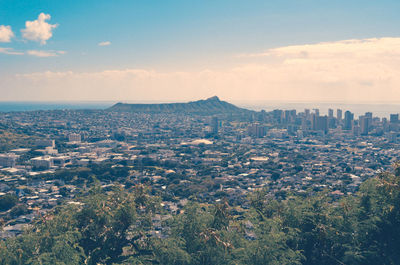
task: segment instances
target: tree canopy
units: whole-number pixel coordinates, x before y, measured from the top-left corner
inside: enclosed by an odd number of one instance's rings
[[[357,193],[339,199],[330,193],[325,191],[310,195],[288,194],[282,199],[273,199],[268,196],[268,190],[260,190],[251,194],[248,199],[250,207],[240,215],[224,200],[211,204],[200,203],[193,200],[188,202],[184,209],[175,213],[168,212],[162,207],[161,198],[151,195],[150,188],[140,185],[133,186],[128,190],[118,187],[106,192],[96,185],[74,202],[60,206],[37,219],[21,236],[0,241],[0,264],[189,264],[356,264],[398,264],[400,258],[400,170],[397,166],[393,173],[383,173],[364,182]]]

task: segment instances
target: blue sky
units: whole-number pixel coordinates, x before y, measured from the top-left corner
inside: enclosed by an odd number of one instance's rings
[[[242,54],[254,54],[281,47],[356,39],[399,37],[400,15],[400,1],[355,1],[281,0],[277,1],[209,0],[198,1],[194,0],[124,1],[99,1],[83,0],[53,1],[34,1],[0,0],[0,25],[10,26],[15,36],[8,42],[0,43],[0,48],[26,53],[28,51],[51,51],[58,56],[40,57],[29,55],[13,55],[0,53],[0,77],[11,77],[15,75],[50,71],[57,72],[91,73],[111,70],[142,69],[157,71],[164,73],[182,71],[226,70],[242,65],[244,60],[236,59]],[[24,38],[21,32],[25,27],[25,21],[35,21],[41,13],[52,16],[46,22],[53,25],[58,24],[45,44]],[[99,46],[99,42],[110,42],[109,46]],[[9,97],[17,99],[17,94]]]

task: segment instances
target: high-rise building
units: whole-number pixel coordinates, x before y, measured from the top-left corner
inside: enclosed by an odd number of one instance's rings
[[[317,119],[317,115],[314,113],[312,114],[311,115],[311,128],[312,130],[316,130]]]
[[[306,131],[310,129],[310,123],[309,119],[311,118],[303,117],[301,121],[301,127],[303,131]]]
[[[337,118],[339,121],[342,120],[342,110],[341,109],[337,109]]]
[[[82,135],[78,134],[72,133],[74,134],[71,134],[68,136],[69,142],[81,142],[81,136]]]
[[[326,116],[316,116],[316,119],[315,130],[320,131],[324,131],[326,134],[328,131],[328,117]]]
[[[312,115],[312,125],[311,123],[312,130],[317,131],[324,131],[326,134],[328,131],[328,127],[329,129],[328,122],[328,116],[317,116],[314,112]]]
[[[306,117],[309,117],[310,115],[310,109],[305,109],[304,112]]]
[[[334,110],[332,109],[328,109],[328,115],[329,119],[332,119],[333,117]]]
[[[291,123],[292,121],[293,123],[296,119],[297,115],[297,111],[295,110],[290,110]]]
[[[264,137],[266,134],[266,130],[265,126],[263,126],[258,123],[254,123],[248,127],[248,132],[249,136],[253,137],[260,138]]]
[[[218,118],[216,117],[212,117],[211,124],[211,131],[213,135],[218,135],[219,123]]]
[[[353,126],[354,114],[349,111],[347,111],[345,112],[344,123],[344,130],[352,130]]]
[[[359,136],[360,134],[360,126],[358,125],[353,125],[352,131],[354,136]]]
[[[328,127],[331,128],[335,128],[336,126],[336,119],[334,117],[334,110],[332,109],[328,109]]]
[[[273,116],[275,120],[279,123],[281,123],[283,118],[284,114],[282,110],[276,109],[277,110],[273,110]]]
[[[390,123],[399,123],[399,114],[390,114]]]
[[[290,123],[291,119],[291,115],[290,110],[285,110],[284,113],[284,122],[286,123]]]
[[[297,130],[297,127],[295,125],[291,124],[290,123],[287,127],[287,130],[288,134],[292,135],[296,135],[295,134]]]
[[[291,123],[295,121],[296,117],[296,110],[285,110],[283,114],[284,114],[284,119],[282,120],[286,123]]]
[[[372,115],[370,116],[364,115],[366,116],[360,116],[359,119],[360,133],[363,135],[368,135],[369,132],[372,124]]]

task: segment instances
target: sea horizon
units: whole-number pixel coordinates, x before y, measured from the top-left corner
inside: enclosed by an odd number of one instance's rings
[[[287,110],[295,110],[298,112],[302,112],[306,109],[319,109],[321,115],[328,115],[328,109],[334,109],[334,114],[336,117],[336,110],[341,109],[344,111],[348,110],[354,113],[356,117],[363,115],[367,112],[372,112],[375,117],[387,118],[392,114],[400,113],[400,103],[376,103],[354,102],[315,102],[297,101],[259,100],[245,100],[241,101],[235,100],[225,100],[239,107],[257,111],[265,110],[266,111],[272,111],[276,109]],[[169,100],[164,101],[160,100],[114,100],[112,101],[0,101],[0,112],[36,111],[45,110],[67,110],[90,109],[105,109],[119,102],[138,104],[142,103],[145,104],[175,103],[188,102],[188,101],[175,100],[177,101]]]

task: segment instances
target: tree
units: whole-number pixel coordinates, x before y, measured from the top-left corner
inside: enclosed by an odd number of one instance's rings
[[[18,197],[14,194],[12,194],[8,193],[0,197],[0,211],[5,211],[10,209],[15,206],[18,202]]]
[[[96,185],[87,196],[80,198],[80,202],[75,205],[66,205],[59,207],[38,219],[31,229],[25,232],[22,236],[10,239],[0,245],[0,264],[110,264],[123,261],[131,256],[153,256],[147,234],[151,226],[151,216],[155,208],[154,200],[147,198],[143,199],[146,195],[141,194],[140,202],[135,202],[137,198],[135,193],[130,193],[118,188],[106,194]],[[125,248],[132,255],[124,256],[123,254]]]
[[[227,202],[219,203],[202,204],[192,200],[178,213],[162,223],[163,239],[154,236],[153,218],[155,213],[161,213],[159,198],[151,195],[148,187],[141,185],[134,186],[128,191],[118,187],[106,192],[96,185],[85,195],[79,198],[75,204],[58,207],[36,220],[28,230],[18,237],[0,241],[0,264],[177,264],[181,265],[226,264],[303,264],[311,265],[324,264],[398,264],[400,244],[400,169],[396,167],[394,173],[387,172],[365,181],[356,194],[346,196],[339,200],[326,191],[315,193],[309,189],[307,194],[300,195],[288,192],[284,199],[274,199],[268,189],[258,190],[249,196],[250,209],[244,211],[240,218],[234,217],[239,213],[231,209]]]

